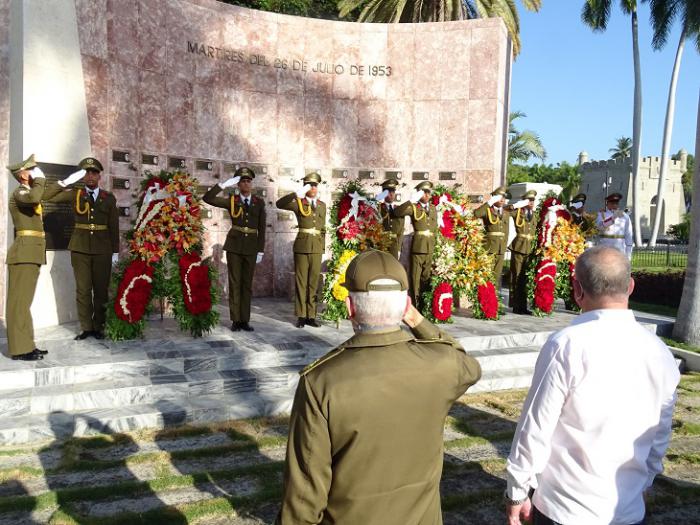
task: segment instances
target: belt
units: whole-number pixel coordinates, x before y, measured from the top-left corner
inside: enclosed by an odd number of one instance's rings
[[[392,232],[387,232],[389,237],[393,239],[396,238],[397,238],[397,234]]]
[[[530,234],[517,234],[517,237],[521,237],[529,239],[532,239],[534,236]]]
[[[45,238],[45,234],[43,231],[29,230],[19,230],[17,231],[16,232],[16,236],[19,237],[24,236]]]
[[[243,227],[235,225],[234,226],[233,224],[232,229],[246,234],[258,234],[258,230],[253,228]]]
[[[428,236],[428,237],[433,236],[433,232],[429,230],[421,230],[419,231],[415,231],[416,236],[417,235]]]
[[[600,236],[601,238],[614,239],[623,239],[625,238],[624,235],[605,234],[601,234]]]
[[[76,223],[74,228],[93,231],[105,231],[108,229],[107,225],[99,225],[91,223]]]
[[[319,229],[313,228],[299,228],[297,233],[304,233],[312,235],[321,235],[321,231]]]
[[[485,233],[489,236],[504,236],[506,235],[502,232],[487,232]]]

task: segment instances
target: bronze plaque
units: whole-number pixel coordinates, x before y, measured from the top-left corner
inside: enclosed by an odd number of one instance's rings
[[[359,173],[359,179],[364,180],[370,179],[374,179],[375,177],[375,171],[373,170],[360,170]]]
[[[67,250],[74,226],[74,203],[54,203],[42,201],[44,229],[46,236],[46,246],[47,250]],[[47,179],[47,183],[65,179],[69,175],[77,171],[77,166],[45,163],[39,163],[39,165],[46,175]]]
[[[439,180],[442,181],[451,181],[456,180],[456,173],[454,172],[439,172]]]
[[[113,150],[112,153],[112,160],[115,162],[121,162],[125,163],[130,162],[130,157],[129,152],[125,151],[117,150]]]
[[[428,172],[412,172],[412,180],[428,180],[429,176]]]
[[[187,167],[186,164],[186,160],[185,158],[175,157],[169,157],[168,160],[168,166],[171,168],[181,169],[185,169]]]
[[[150,165],[154,166],[159,164],[159,159],[157,155],[149,154],[142,154],[141,157],[141,161],[142,165]]]

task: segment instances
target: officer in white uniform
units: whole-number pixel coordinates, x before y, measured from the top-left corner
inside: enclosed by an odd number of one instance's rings
[[[600,231],[598,245],[614,247],[624,253],[631,260],[633,242],[632,224],[629,215],[619,209],[619,203],[622,198],[621,193],[613,193],[606,198],[606,209],[598,212],[596,220],[596,225]]]

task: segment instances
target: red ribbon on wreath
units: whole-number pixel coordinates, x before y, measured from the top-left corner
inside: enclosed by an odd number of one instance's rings
[[[127,267],[118,288],[115,300],[114,307],[116,315],[122,320],[129,323],[134,323],[140,321],[144,314],[147,306],[150,300],[152,285],[152,277],[154,272],[154,268],[143,261],[138,259],[131,262]]]
[[[492,282],[488,281],[488,282],[477,287],[477,298],[481,309],[486,319],[497,319],[499,304],[495,288]]]
[[[432,311],[434,318],[440,321],[446,321],[452,316],[453,294],[453,290],[451,285],[446,282],[442,282],[433,290]]]
[[[555,262],[550,259],[542,259],[537,265],[535,275],[535,280],[534,303],[537,308],[546,313],[551,313],[554,301],[554,293],[556,285],[556,281],[557,267]]]
[[[186,308],[192,315],[196,315],[207,312],[211,309],[211,301],[209,271],[208,265],[202,262],[201,257],[195,253],[190,253],[182,256],[179,261],[179,266],[184,303]]]
[[[455,233],[454,229],[455,225],[455,211],[450,208],[444,210],[442,213],[442,226],[439,226],[440,233],[443,237],[453,239],[455,238]],[[439,205],[440,199],[444,194],[448,202],[453,200],[449,192],[441,195],[435,194],[432,197],[432,204],[437,207]]]

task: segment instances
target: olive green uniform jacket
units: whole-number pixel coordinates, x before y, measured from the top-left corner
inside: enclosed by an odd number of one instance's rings
[[[443,431],[445,419],[454,401],[481,377],[481,367],[456,341],[424,319],[411,333],[398,328],[392,331],[359,333],[301,372],[291,415],[285,472],[283,503],[278,519],[278,524],[401,525],[437,525],[442,523],[439,488],[443,459]]]
[[[234,196],[235,214],[241,211],[240,215],[234,218],[231,214],[231,197],[219,197],[222,188],[217,184],[204,195],[203,199],[207,204],[227,210],[233,226],[229,231],[223,249],[226,251],[243,255],[253,255],[264,252],[265,246],[266,220],[265,204],[263,200],[251,194],[249,208],[245,210],[240,196]],[[257,233],[246,232],[245,229],[257,230]]]
[[[301,213],[296,194],[291,193],[279,199],[276,203],[276,208],[291,211],[294,213],[297,219],[299,229],[314,229],[319,231],[321,235],[301,232],[298,233],[293,247],[294,253],[305,254],[322,254],[325,250],[325,233],[326,205],[317,198],[315,211],[312,209],[310,215],[306,216]],[[305,213],[310,204],[306,198],[301,198]]]
[[[391,205],[380,203],[380,211],[384,230],[390,233],[391,239],[391,244],[388,250],[397,260],[402,247],[404,235],[405,220],[404,215],[400,217],[396,215],[396,210],[398,206],[392,203]]]
[[[46,179],[38,178],[33,181],[31,188],[20,184],[13,192],[9,201],[9,210],[13,223],[15,232],[23,230],[44,231],[42,215],[36,212],[35,207],[40,204],[44,197],[44,193],[58,185],[54,183],[49,184],[49,190],[46,187]],[[6,263],[11,264],[33,263],[39,265],[47,264],[45,250],[46,244],[43,236],[17,236],[8,251]]]
[[[485,231],[485,243],[487,251],[492,254],[505,254],[506,250],[509,231],[509,219],[510,215],[508,211],[504,209],[500,218],[495,210],[491,209],[491,215],[494,219],[498,218],[493,225],[489,219],[489,207],[488,203],[484,203],[479,207],[475,209],[473,213],[475,217],[483,220]]]
[[[533,241],[535,237],[537,228],[537,224],[534,210],[531,212],[529,220],[525,210],[517,210],[513,216],[516,236],[511,243],[510,248],[511,252],[527,255],[532,252],[533,245]]]
[[[429,203],[428,211],[425,213],[420,204],[415,204],[409,201],[407,201],[394,210],[396,217],[402,218],[406,216],[410,216],[414,232],[411,248],[411,254],[427,254],[432,255],[434,250],[438,228],[436,207],[432,203]],[[431,235],[423,235],[417,232],[431,232]]]

